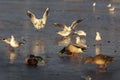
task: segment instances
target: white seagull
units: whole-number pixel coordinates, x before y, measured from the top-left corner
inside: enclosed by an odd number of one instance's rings
[[[109,8],[113,6],[110,4],[107,5],[108,9]]]
[[[2,39],[2,40],[9,45],[14,48],[20,47],[19,46],[24,44],[25,43],[16,41],[13,35],[11,35],[11,38],[5,39],[6,38]]]
[[[116,7],[112,6],[112,4],[108,4],[107,6],[109,11],[112,12],[116,9],[114,8]]]
[[[42,18],[39,19],[37,18],[36,17],[32,12],[28,11],[27,10],[27,14],[31,20],[31,21],[36,29],[39,29],[44,28],[45,24],[46,25],[47,18],[49,13],[49,8],[47,8],[44,13]]]
[[[110,7],[109,10],[110,12],[114,12],[115,11],[115,7]]]
[[[102,40],[101,36],[99,32],[96,32],[96,36],[95,40],[97,41],[101,41]]]
[[[96,2],[95,1],[92,5],[94,8],[96,6]]]
[[[84,38],[82,38],[78,36],[76,38],[76,44],[79,45],[86,47],[87,47],[86,43],[86,39]]]
[[[86,36],[87,35],[85,31],[81,30],[76,30],[74,33],[80,36]]]
[[[83,18],[76,20],[72,22],[72,23],[69,27],[64,24],[54,23],[54,26],[63,28],[63,30],[58,32],[57,34],[62,35],[60,36],[66,37],[70,35],[71,33],[75,28],[78,24],[80,22],[84,20]]]

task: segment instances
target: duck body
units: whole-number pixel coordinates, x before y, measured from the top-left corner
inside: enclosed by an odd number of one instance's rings
[[[99,65],[99,69],[100,68],[104,69],[102,68],[107,69],[107,65],[112,62],[113,62],[113,57],[101,54],[100,54],[98,55],[97,55],[93,57],[91,57],[91,56],[86,58],[84,62],[85,63],[92,62],[90,63]]]
[[[25,59],[25,63],[28,65],[35,65],[35,67],[38,63],[37,58],[36,60],[34,55],[28,55]]]
[[[60,56],[64,53],[68,55],[73,56],[76,54],[83,53],[86,51],[86,47],[80,46],[76,44],[69,44],[69,45],[63,48],[58,54]]]
[[[45,62],[42,57],[38,56],[34,56],[33,54],[31,54],[27,55],[27,57],[25,59],[25,64],[33,66],[37,66],[37,65],[39,61],[43,63],[41,64],[45,64]]]

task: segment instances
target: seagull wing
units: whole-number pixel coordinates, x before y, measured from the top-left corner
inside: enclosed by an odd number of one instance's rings
[[[29,18],[32,18],[36,16],[30,11],[27,11],[27,16],[28,14]]]
[[[64,29],[69,28],[64,24],[54,23],[52,24],[56,27],[59,27]]]
[[[51,9],[47,8],[44,13],[43,16],[43,18],[47,18],[48,15],[50,10]]]
[[[80,19],[73,21],[70,27],[72,28],[70,29],[74,29],[78,24],[80,22],[84,20],[82,17],[81,19]]]

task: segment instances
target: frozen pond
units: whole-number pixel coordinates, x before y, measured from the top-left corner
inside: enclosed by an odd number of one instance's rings
[[[0,80],[57,80],[86,80],[83,78],[87,77],[91,77],[94,80],[119,80],[120,78],[120,58],[120,23],[120,1],[108,0],[47,0],[0,0],[0,35],[1,39],[3,37],[7,38],[11,36],[12,35],[14,35],[17,40],[22,41],[26,41],[25,45],[21,46],[18,52],[18,50],[12,51],[9,50],[8,45],[1,41],[0,42]],[[64,47],[60,42],[62,37],[60,35],[56,34],[60,29],[56,27],[55,28],[52,24],[56,22],[60,23],[64,23],[68,25],[70,25],[72,21],[79,19],[80,18],[85,18],[84,22],[79,23],[76,29],[84,30],[87,33],[86,40],[89,47],[86,52],[82,55],[77,55],[73,57],[64,56],[62,57],[58,57],[57,53]],[[115,60],[114,62],[109,64],[108,67],[108,71],[106,72],[101,72],[97,70],[97,66],[89,63],[87,64],[83,64],[83,60],[88,56],[94,56],[99,51],[101,52],[100,53],[112,56],[116,59]],[[41,31],[36,31],[26,13],[29,10],[35,13],[37,17],[43,17],[41,16],[47,7],[50,8],[50,14],[49,14],[46,27],[40,30]],[[34,54],[40,56],[41,56],[46,60],[46,64],[44,65],[40,64],[36,67],[29,67],[24,64],[24,60],[27,55],[28,54]],[[96,43],[95,38],[96,34],[94,33],[99,32],[100,32],[102,37],[101,46],[94,46]],[[115,8],[115,11],[109,11],[107,7],[107,6],[110,2]],[[96,7],[92,7],[92,2],[96,2]],[[73,38],[73,42],[74,40],[74,36]]]

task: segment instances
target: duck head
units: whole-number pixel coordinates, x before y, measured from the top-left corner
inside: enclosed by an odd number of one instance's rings
[[[113,58],[114,57],[111,57],[107,58],[106,64],[107,63],[109,63],[114,61]]]
[[[87,48],[86,50],[86,47],[82,47],[84,48],[81,48],[83,52],[86,52]]]
[[[35,56],[36,60],[37,58],[38,63],[39,61],[43,64],[45,64],[45,60],[40,56]]]
[[[85,64],[89,62],[92,62],[93,61],[93,57],[89,56],[91,57],[87,57],[84,61],[84,65]]]

